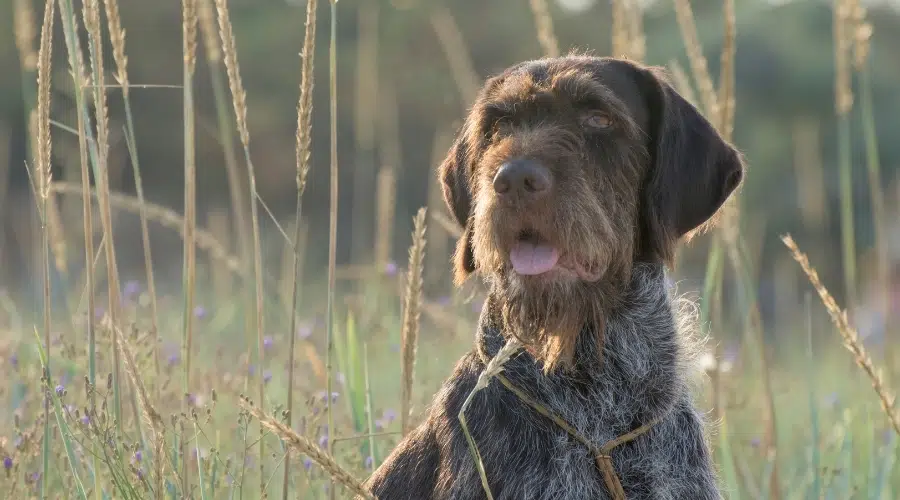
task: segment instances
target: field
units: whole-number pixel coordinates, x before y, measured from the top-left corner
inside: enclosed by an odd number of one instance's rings
[[[254,134],[238,52],[244,41],[234,29],[228,0],[182,1],[182,84],[170,88],[182,104],[183,143],[157,146],[183,149],[184,205],[175,209],[145,200],[142,184],[153,170],[139,162],[134,124],[143,111],[130,100],[149,83],[129,80],[129,46],[115,0],[25,2],[0,3],[0,11],[14,19],[28,121],[27,170],[36,210],[35,293],[0,293],[0,397],[8,410],[0,413],[1,498],[160,499],[343,498],[369,494],[360,485],[419,417],[459,357],[470,348],[485,290],[475,281],[454,290],[448,282],[449,252],[458,234],[433,186],[415,218],[394,216],[398,173],[384,167],[374,176],[372,216],[374,246],[339,263],[339,171],[350,161],[338,157],[337,104],[353,97],[339,93],[338,2],[308,0],[297,101],[282,103],[296,112],[296,171],[296,212],[275,215],[257,189],[258,155],[265,149],[264,134]],[[898,261],[889,251],[890,222],[900,211],[883,184],[867,54],[872,29],[863,9],[852,1],[838,1],[834,10],[835,100],[831,126],[838,129],[840,258],[821,260],[785,233],[772,236],[802,299],[762,290],[755,226],[747,223],[767,200],[736,198],[724,208],[717,227],[684,247],[672,275],[680,290],[698,301],[701,332],[709,337],[698,403],[711,417],[710,442],[727,499],[887,499],[900,497],[900,413],[892,394],[900,379],[897,317]],[[687,66],[669,65],[674,81],[729,139],[742,103],[735,99],[736,10],[734,0],[716,3],[724,40],[714,76],[699,43],[691,1],[672,2]],[[198,136],[212,129],[222,147],[230,206],[202,222],[198,216]],[[447,9],[434,7],[433,23],[461,96],[469,95],[474,80],[466,44]],[[612,1],[612,52],[642,60],[654,34],[644,32],[634,1]],[[329,187],[321,234],[308,235],[303,221],[311,151],[318,157]],[[565,53],[554,31],[553,11],[544,0],[521,1],[544,55]],[[139,274],[120,273],[114,232],[123,213],[139,223]],[[126,142],[134,192],[117,192],[110,184],[110,137]],[[181,261],[162,263],[151,256],[150,226],[179,235]],[[73,175],[59,177],[51,163],[62,140],[75,141]],[[59,79],[73,90],[74,113],[56,117],[52,100]],[[857,203],[874,229],[871,243],[859,243],[852,228]],[[758,297],[769,292],[785,298],[774,321],[764,321]],[[864,199],[849,200],[851,171],[865,171],[870,181]],[[199,122],[196,106],[212,90],[216,123]],[[390,248],[397,233],[409,246],[407,260],[393,261]],[[872,334],[858,326],[872,310],[884,327]],[[180,268],[179,279],[155,281],[157,267]],[[329,137],[330,150],[312,150],[314,128]],[[863,136],[865,151],[850,155],[851,133]],[[117,131],[109,125],[112,102],[124,127]],[[210,71],[201,88],[196,77],[202,63]],[[82,225],[63,227],[62,206],[72,208],[65,219]],[[329,47],[328,58],[314,57],[316,45]],[[313,100],[313,88],[328,95],[327,101]],[[829,270],[823,285],[814,269]],[[436,139],[435,159],[447,149]]]

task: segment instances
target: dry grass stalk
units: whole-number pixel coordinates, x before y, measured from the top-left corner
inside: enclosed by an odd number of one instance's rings
[[[792,140],[794,147],[794,165],[796,172],[799,207],[804,226],[819,230],[825,225],[826,211],[823,165],[819,140],[819,123],[813,119],[807,118],[797,118],[794,123],[792,129]]]
[[[480,79],[474,67],[463,37],[458,25],[449,10],[444,5],[438,5],[433,8],[430,18],[431,24],[451,68],[451,74],[461,94],[462,108],[466,109],[474,100],[480,87]]]
[[[374,250],[377,268],[382,269],[390,261],[396,191],[396,181],[394,169],[389,166],[383,166],[377,174],[376,197],[376,226],[378,230]]]
[[[46,211],[48,235],[53,254],[55,267],[63,275],[68,275],[67,245],[63,221],[56,198],[51,193],[47,198],[47,202]]]
[[[197,30],[197,13],[195,0],[182,0],[183,67],[184,99],[183,107],[184,127],[184,267],[183,275],[184,285],[184,308],[183,312],[184,344],[184,393],[190,392],[193,336],[193,317],[196,277],[196,251],[193,234],[196,229],[196,153],[195,116],[193,96],[193,80],[196,64]]]
[[[113,51],[113,55],[117,70],[115,77],[120,86],[128,119],[127,123],[130,140],[134,141],[133,121],[131,117],[131,109],[129,100],[130,90],[130,84],[127,67],[128,60],[125,49],[125,31],[122,25],[118,5],[118,0],[104,0],[104,4]],[[158,340],[159,326],[158,317],[158,308],[148,225],[144,202],[143,185],[141,178],[137,155],[135,151],[131,159],[133,168],[136,194],[141,207],[139,213],[147,287],[150,300],[151,323],[152,329]],[[159,357],[158,349],[154,349],[154,370],[158,380],[160,372]]]
[[[326,314],[326,391],[326,405],[328,429],[332,434],[327,443],[328,452],[332,455],[335,435],[334,416],[332,404],[332,372],[334,348],[334,310],[336,271],[337,231],[339,181],[337,135],[337,0],[330,0],[329,71],[329,114],[330,120],[329,135],[330,141],[329,160],[329,233],[328,272]],[[399,137],[396,133],[396,118],[391,123],[394,127],[395,133],[391,137],[397,141],[393,143],[398,150]],[[329,498],[335,500],[335,489],[333,480],[329,492]],[[396,102],[391,109],[396,113]]]
[[[163,485],[164,457],[168,456],[165,451],[165,425],[163,419],[153,405],[145,385],[139,375],[140,372],[136,365],[133,350],[130,346],[125,335],[111,322],[107,322],[104,326],[114,332],[112,336],[116,343],[115,347],[120,353],[126,373],[130,380],[138,396],[141,411],[141,415],[153,433],[151,439],[154,449],[154,489],[157,493],[156,499],[162,498]]]
[[[628,5],[627,14],[627,24],[630,32],[629,57],[637,61],[643,61],[646,54],[646,39],[643,28],[643,9],[639,0],[629,0],[627,4]]]
[[[84,0],[84,20],[90,39],[90,59],[94,77],[93,94],[96,115],[97,159],[96,171],[98,175],[96,181],[101,223],[106,241],[105,250],[109,305],[108,310],[114,325],[118,317],[120,291],[113,238],[112,218],[109,200],[109,181],[108,160],[109,147],[108,112],[106,90],[103,78],[104,74],[102,48],[103,44],[98,0]],[[121,400],[119,392],[119,377],[120,363],[118,351],[114,349],[114,384],[116,388],[114,408],[117,419],[121,423]]]
[[[785,235],[782,239],[816,291],[843,339],[844,345],[852,354],[856,363],[869,378],[875,391],[879,398],[882,408],[895,432],[900,436],[900,413],[893,407],[896,399],[893,393],[884,381],[880,370],[875,367],[870,356],[860,338],[857,330],[851,325],[846,311],[841,309],[826,287],[822,284],[815,269],[810,264],[806,255],[802,253],[790,235]]]
[[[410,419],[416,352],[418,343],[419,319],[422,305],[423,271],[426,239],[425,235],[426,227],[426,215],[427,209],[423,207],[419,209],[414,219],[414,229],[412,233],[412,244],[410,248],[401,337],[401,357],[402,361],[401,370],[402,387],[401,394],[401,429],[404,436],[410,431]]]
[[[725,24],[723,46],[721,57],[721,68],[720,72],[718,101],[720,105],[720,124],[719,129],[724,138],[729,141],[732,139],[735,105],[735,69],[736,21],[734,0],[724,0],[724,14]]]
[[[838,116],[848,115],[853,105],[853,96],[851,86],[851,70],[849,53],[852,43],[853,34],[850,29],[852,10],[852,0],[835,0],[834,5],[833,26],[836,74],[835,72],[835,110]]]
[[[477,445],[469,430],[465,413],[477,393],[487,387],[491,379],[495,377],[503,371],[503,367],[508,360],[521,349],[522,345],[518,338],[509,338],[506,343],[488,363],[477,380],[475,385],[464,402],[458,415],[469,448],[479,474],[484,492],[489,500],[493,500],[493,496],[489,486],[485,469]]]
[[[37,34],[35,26],[35,16],[31,0],[14,0],[13,5],[13,25],[15,41],[19,54],[22,68],[27,71],[33,71],[37,69],[38,65],[38,53],[35,52],[34,45],[35,38]]]
[[[300,93],[297,114],[296,149],[297,188],[296,209],[294,224],[294,236],[291,252],[291,276],[290,328],[288,333],[290,339],[287,396],[287,426],[291,427],[293,410],[293,387],[295,363],[295,348],[297,333],[297,306],[299,299],[301,259],[300,253],[301,237],[305,237],[306,233],[302,220],[302,198],[307,182],[311,149],[312,113],[313,101],[312,96],[314,85],[314,64],[316,29],[316,14],[317,4],[316,0],[308,0],[307,5],[301,71]],[[290,456],[286,455],[284,465],[283,488],[283,499],[287,500],[289,492],[290,464]]]
[[[611,0],[611,7],[612,24],[611,29],[611,52],[614,57],[626,57],[629,52],[630,40],[630,36],[627,22],[626,5],[626,0]]]
[[[538,40],[541,46],[543,53],[546,57],[558,57],[560,54],[559,43],[554,33],[552,20],[546,0],[529,0],[530,7],[534,16]]]
[[[280,438],[289,449],[295,453],[307,455],[311,460],[321,467],[337,482],[343,485],[355,494],[367,499],[376,499],[374,495],[366,489],[364,485],[350,474],[347,470],[340,466],[334,458],[327,452],[277,419],[267,414],[255,405],[253,401],[242,395],[240,399],[240,406],[247,411],[254,417],[259,420],[260,424],[271,431]]]
[[[355,263],[370,263],[372,243],[374,239],[374,230],[370,216],[374,203],[374,194],[372,190],[375,181],[376,169],[375,155],[376,147],[377,107],[379,92],[379,72],[378,68],[379,40],[379,21],[380,3],[373,1],[360,2],[357,18],[356,75],[355,73],[354,132],[356,152],[356,160],[354,164],[351,230],[351,260]]]
[[[215,0],[222,49],[225,56],[225,65],[231,91],[236,122],[241,142],[246,148],[249,144],[249,134],[246,117],[247,112],[246,95],[242,82],[237,57],[236,45],[230,21],[227,0]]]
[[[695,81],[699,89],[703,110],[712,123],[718,123],[719,109],[718,101],[712,80],[710,76],[706,59],[703,54],[699,41],[693,13],[689,0],[673,0],[675,5],[676,18],[684,41]]]
[[[54,0],[46,0],[40,41],[37,83],[38,88],[37,136],[34,142],[37,153],[34,164],[38,185],[38,192],[41,209],[41,235],[43,294],[43,314],[44,344],[48,350],[43,379],[49,382],[51,374],[49,349],[51,345],[51,303],[49,230],[47,226],[48,199],[50,195],[52,149],[50,128],[52,40],[55,5]],[[44,398],[43,467],[47,471],[51,445],[50,424],[50,398]],[[44,474],[41,489],[46,492],[48,485],[47,474]]]
[[[122,26],[118,6],[118,0],[104,0],[104,4],[113,52],[113,56],[117,69],[115,77],[121,88],[122,93],[127,96],[130,90],[127,69],[127,57],[125,51],[125,31]]]
[[[251,199],[251,217],[254,249],[253,253],[255,284],[257,351],[257,364],[261,372],[265,365],[265,356],[263,344],[264,334],[263,286],[262,254],[258,210],[258,195],[254,168],[250,157],[249,146],[250,140],[246,117],[247,110],[246,95],[242,82],[237,57],[236,44],[229,15],[227,0],[216,0],[219,30],[235,115],[237,125],[245,155]],[[264,462],[260,459],[260,494],[265,496],[265,485]],[[262,376],[258,376],[258,390],[260,399],[265,400],[265,383]],[[263,428],[260,426],[259,457],[265,456]]]
[[[216,65],[221,61],[221,50],[218,43],[213,9],[212,0],[199,0],[197,3],[197,15],[200,29],[203,39],[205,53],[208,60]]]
[[[228,252],[232,239],[228,213],[225,209],[212,209],[207,212],[207,226],[209,229],[209,234],[213,239],[221,244],[223,252]],[[232,269],[216,265],[215,259],[210,259],[209,266],[210,278],[214,290],[231,290],[233,283],[231,273]]]
[[[447,283],[446,279],[450,254],[449,246],[450,240],[446,231],[438,225],[427,227],[426,235],[430,249],[426,258],[426,286],[429,290],[438,285]],[[428,179],[427,206],[429,214],[433,216],[435,212],[445,210],[441,184],[438,174],[437,169],[430,169]],[[452,130],[448,127],[440,127],[435,134],[433,145],[430,165],[439,165],[452,141]]]
[[[230,254],[225,246],[212,233],[201,228],[196,228],[194,234],[194,242],[197,247],[209,253],[212,258],[220,262],[229,270],[239,276],[250,279],[245,273],[238,258]],[[155,221],[162,226],[175,231],[184,239],[184,218],[175,211],[146,201],[144,205],[148,219]],[[142,206],[136,198],[118,193],[109,193],[109,203],[119,209],[138,214]],[[60,181],[52,183],[51,191],[59,193],[84,196],[82,185]],[[87,204],[90,211],[90,198],[98,196],[97,192],[88,188]]]

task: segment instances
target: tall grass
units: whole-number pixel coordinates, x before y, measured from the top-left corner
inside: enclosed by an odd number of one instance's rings
[[[0,483],[5,498],[271,498],[301,498],[372,497],[362,481],[414,426],[419,412],[472,339],[447,336],[445,325],[470,331],[477,319],[463,292],[445,302],[432,296],[423,281],[427,214],[448,237],[459,237],[458,229],[443,213],[433,185],[427,207],[414,216],[408,267],[390,280],[392,251],[401,151],[397,95],[372,61],[358,60],[357,65],[387,84],[357,93],[380,101],[367,103],[358,127],[382,155],[372,207],[367,207],[376,230],[375,248],[359,257],[378,266],[378,274],[338,268],[338,112],[337,1],[330,0],[329,79],[329,231],[324,321],[301,277],[301,206],[311,165],[316,1],[307,2],[297,109],[295,226],[285,234],[286,277],[265,274],[255,168],[251,160],[246,98],[237,57],[237,43],[226,0],[182,0],[182,86],[185,200],[182,213],[147,201],[143,193],[131,94],[123,21],[116,0],[103,0],[114,77],[122,91],[126,145],[135,178],[135,196],[112,192],[109,177],[110,134],[99,0],[86,0],[79,14],[70,0],[46,1],[38,51],[32,47],[36,34],[24,2],[15,2],[17,43],[33,101],[30,172],[33,177],[40,225],[42,323],[24,336],[28,349],[0,342],[0,367],[15,355],[15,366],[0,387],[15,409],[11,426],[0,416],[0,454],[5,461]],[[873,387],[875,398],[842,371],[833,344],[814,336],[819,318],[808,297],[803,317],[804,341],[797,344],[798,367],[773,362],[765,348],[757,297],[758,266],[746,242],[753,211],[732,201],[723,211],[720,230],[712,233],[702,294],[701,323],[710,327],[717,344],[708,392],[700,393],[718,424],[712,443],[729,498],[895,498],[900,487],[896,458],[900,425],[892,377],[881,372],[878,359],[790,237],[783,241],[820,298],[859,372]],[[836,2],[836,43],[844,52],[836,118],[849,132],[848,78],[856,74],[879,270],[886,275],[886,204],[881,187],[872,75],[867,60],[871,32],[863,10],[846,10],[852,2]],[[670,63],[677,85],[730,141],[735,123],[735,1],[723,1],[724,34],[719,77],[713,82],[699,42],[689,1],[673,0],[691,74]],[[198,36],[202,36],[231,202],[231,220],[241,248],[232,256],[227,230],[206,230],[196,219],[200,79],[196,67]],[[58,9],[74,90],[81,182],[52,178],[51,124],[68,127],[50,117],[54,11]],[[55,235],[53,205],[55,194],[82,196],[84,288],[60,290],[51,281],[51,258],[64,273],[67,242]],[[458,90],[461,113],[471,104],[481,82],[459,24],[441,4],[426,14]],[[145,298],[130,302],[120,292],[112,215],[125,211],[139,216],[147,287]],[[184,247],[181,298],[158,296],[149,244],[152,225],[177,232]],[[642,15],[635,2],[615,1],[614,49],[643,60],[645,42]],[[519,346],[510,342],[489,365],[458,416],[488,498],[488,473],[470,433],[464,410]],[[551,2],[530,0],[539,45],[546,56],[565,51],[554,33]],[[209,261],[246,288],[233,297],[211,285],[197,251],[209,253]],[[726,362],[722,330],[738,322],[748,354]],[[52,308],[51,291],[84,298],[86,315],[60,319],[66,308]],[[337,279],[362,279],[362,305],[338,294]],[[266,298],[290,282],[289,307],[267,307]],[[287,332],[285,349],[272,349],[266,326]],[[2,295],[0,304],[14,331],[26,329]],[[447,129],[436,132],[434,162],[446,151]],[[846,273],[847,305],[853,307],[857,275]],[[94,290],[100,282],[97,251],[102,251],[107,291]],[[57,331],[86,333],[87,349],[74,349],[77,340]],[[856,249],[845,247],[843,269],[854,270]],[[378,42],[378,23],[362,24],[370,42]],[[81,23],[87,31],[89,66],[82,60]],[[244,165],[234,156],[233,131],[238,130]],[[99,209],[101,227],[98,250],[92,220]],[[82,392],[67,380],[80,375],[86,378]],[[225,65],[232,110],[228,106],[221,65]],[[246,348],[232,346],[231,338],[247,335]],[[197,312],[212,299],[217,307],[205,316]],[[822,403],[832,391],[847,402]],[[726,301],[731,283],[738,292],[733,304]],[[130,396],[131,411],[121,411],[121,398]],[[447,256],[428,240],[428,253]],[[40,392],[25,390],[40,378]],[[178,347],[166,355],[167,340]],[[100,300],[109,306],[96,316]],[[248,192],[251,221],[245,218]],[[273,370],[284,359],[286,370]]]
[[[289,339],[289,362],[287,390],[287,412],[286,425],[291,426],[294,408],[293,399],[294,393],[295,345],[297,334],[297,310],[300,285],[299,280],[299,250],[301,231],[302,197],[306,187],[311,149],[312,115],[312,93],[314,82],[313,74],[316,33],[316,14],[317,4],[316,0],[309,0],[307,4],[304,41],[302,55],[302,63],[296,142],[297,191],[294,240],[291,248],[292,260],[292,276]],[[288,499],[290,472],[290,454],[285,456],[283,482],[283,499]]]

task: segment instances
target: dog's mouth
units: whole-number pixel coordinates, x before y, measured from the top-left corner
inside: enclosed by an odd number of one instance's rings
[[[509,251],[509,261],[514,272],[521,276],[542,276],[554,274],[560,274],[586,281],[598,281],[602,275],[602,271],[594,266],[588,266],[581,263],[570,254],[563,252],[549,240],[533,229],[527,229],[519,232]]]

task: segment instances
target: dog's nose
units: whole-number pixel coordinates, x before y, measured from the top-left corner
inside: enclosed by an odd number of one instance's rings
[[[549,192],[552,182],[551,175],[548,169],[536,161],[524,159],[518,159],[504,163],[493,179],[493,186],[496,193],[503,196],[519,196],[533,198],[539,197]]]

